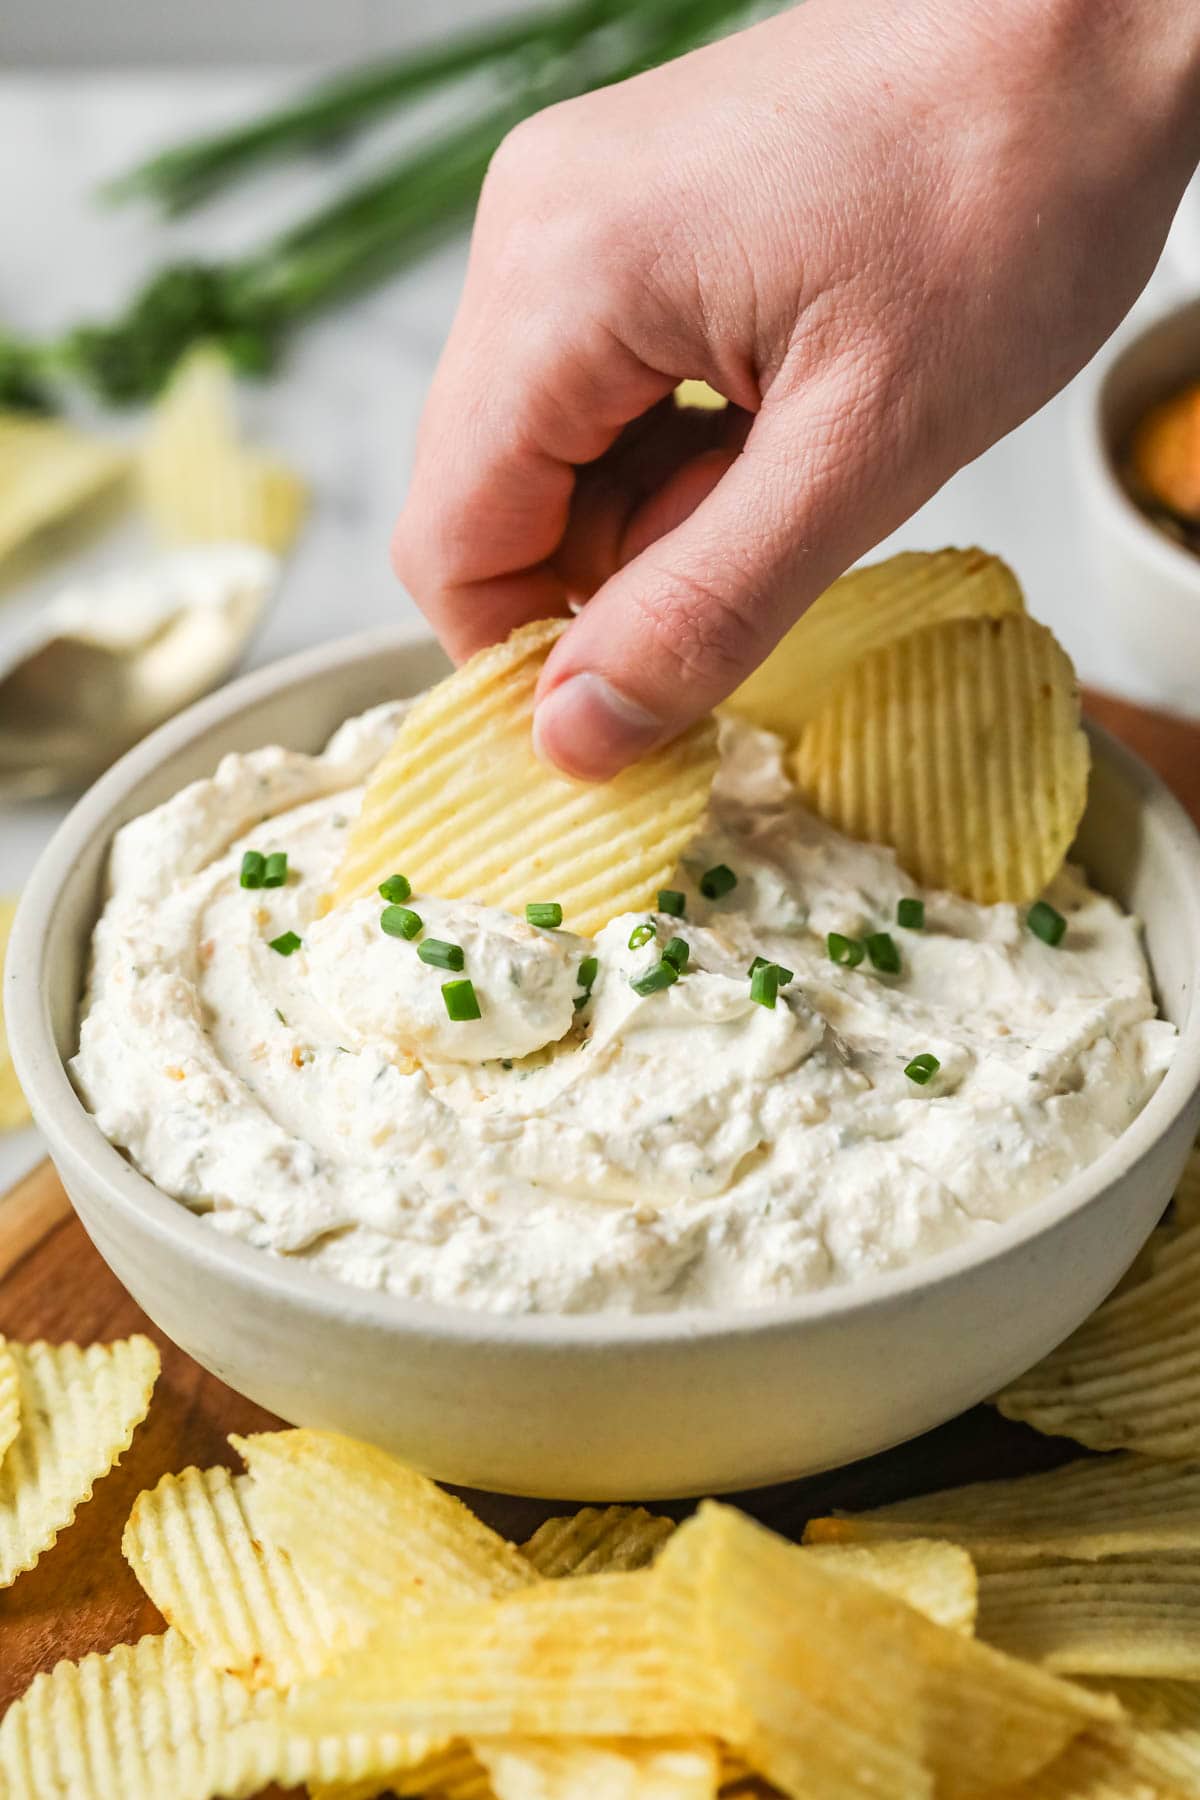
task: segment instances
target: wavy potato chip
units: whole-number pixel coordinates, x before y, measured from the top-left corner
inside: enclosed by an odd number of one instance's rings
[[[1011,1654],[1059,1673],[1200,1678],[1200,1553],[1177,1552],[1155,1556],[1112,1557],[1094,1561],[1042,1561],[1027,1567],[1011,1567],[980,1573],[978,1636]]]
[[[1082,1733],[1061,1755],[1025,1782],[1001,1790],[987,1789],[988,1800],[1183,1800],[1183,1796],[1146,1751],[1136,1732],[1115,1731]]]
[[[331,1606],[299,1576],[285,1552],[255,1536],[244,1504],[250,1481],[219,1467],[164,1476],[156,1487],[137,1496],[125,1528],[121,1548],[136,1577],[168,1623],[179,1630],[203,1660],[256,1686],[284,1687],[322,1672],[349,1637]]]
[[[476,1751],[489,1777],[496,1800],[626,1800],[716,1800],[720,1775],[720,1760],[715,1742],[692,1738],[671,1741],[611,1739],[588,1744],[578,1741],[476,1740]]]
[[[814,1544],[800,1552],[835,1572],[863,1580],[902,1600],[945,1628],[971,1633],[974,1627],[977,1608],[977,1577],[972,1557],[959,1545],[916,1537],[896,1542]]]
[[[184,358],[156,407],[140,453],[139,467],[141,495],[152,522],[169,542],[240,542],[256,544],[281,555],[292,543],[307,511],[308,491],[302,480],[281,461],[248,447],[240,440],[235,409],[235,387],[228,361],[220,351],[202,346]]]
[[[6,1452],[18,1433],[20,1421],[20,1393],[19,1376],[16,1361],[4,1338],[0,1335],[0,1464]]]
[[[1200,1791],[1200,1684],[1189,1681],[1142,1679],[1109,1679],[1085,1683],[1118,1699],[1131,1721],[1139,1759],[1171,1785],[1171,1795],[1192,1795]]]
[[[901,553],[844,575],[819,597],[758,669],[724,702],[724,709],[795,744],[805,723],[822,709],[832,689],[863,658],[928,625],[959,617],[999,617],[1024,611],[1023,595],[1013,572],[998,558],[975,549]]]
[[[716,723],[709,717],[605,784],[577,784],[557,774],[535,757],[531,736],[534,691],[543,663],[568,622],[549,619],[516,629],[503,644],[486,649],[420,698],[403,720],[396,741],[370,779],[337,882],[337,903],[372,893],[391,872],[403,872],[415,893],[482,901],[521,915],[527,902],[542,899],[561,903],[566,927],[590,935],[620,913],[651,907],[704,818],[718,761]]]
[[[8,1586],[50,1548],[101,1479],[127,1449],[138,1424],[146,1415],[160,1365],[157,1349],[146,1337],[136,1336],[116,1342],[89,1346],[9,1343],[8,1350],[17,1368],[20,1424],[0,1465],[0,1589]]]
[[[965,1548],[981,1571],[1028,1566],[1043,1560],[1092,1560],[1112,1556],[1200,1550],[1200,1462],[1161,1463],[1131,1454],[1113,1458],[1080,1460],[1043,1473],[974,1484],[910,1499],[855,1515],[841,1514],[808,1522],[805,1544],[879,1544],[929,1538],[945,1539]]]
[[[1049,631],[1021,613],[998,618],[960,618],[922,629],[860,660],[804,727],[792,764],[798,787],[814,810],[848,836],[892,846],[904,868],[925,885],[952,890],[980,903],[1031,901],[1061,868],[1086,804],[1089,759],[1073,665]]]
[[[1200,1224],[1182,1228],[1157,1253],[1149,1277],[1109,1299],[1070,1337],[1039,1364],[1009,1385],[994,1401],[1001,1413],[1050,1435],[1065,1436],[1094,1449],[1129,1449],[1162,1459],[1200,1458]]]
[[[424,1800],[495,1800],[491,1782],[481,1763],[465,1745],[454,1740],[446,1749],[434,1750],[420,1760],[390,1769],[382,1776],[376,1775],[349,1782],[317,1783],[310,1785],[311,1800],[376,1800],[377,1795],[420,1796]]]
[[[583,1574],[633,1570],[650,1565],[675,1527],[673,1521],[640,1507],[611,1506],[605,1508],[585,1507],[573,1515],[547,1519],[522,1547],[522,1553],[541,1577],[553,1579]]]
[[[129,467],[130,457],[121,446],[88,436],[62,421],[25,414],[0,413],[0,561],[48,526],[54,524],[114,485]]]
[[[28,1106],[20,1089],[9,1053],[2,1006],[0,1009],[0,1132],[18,1129],[28,1123],[31,1117]],[[9,936],[17,905],[16,898],[0,896],[0,977],[2,977]]]

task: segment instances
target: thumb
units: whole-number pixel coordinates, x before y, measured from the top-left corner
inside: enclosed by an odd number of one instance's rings
[[[643,549],[593,595],[549,657],[538,688],[533,735],[538,754],[574,777],[601,781],[679,733],[723,699],[757,666],[812,600],[870,541],[849,545],[837,517],[854,511],[826,461],[797,455],[795,417],[788,424],[763,412],[758,415],[744,449],[690,516]]]

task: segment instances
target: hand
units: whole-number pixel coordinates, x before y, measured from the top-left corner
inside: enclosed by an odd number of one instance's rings
[[[1030,414],[1073,375],[1113,328],[1147,279],[1200,148],[1200,19],[1176,0],[1008,0],[996,8],[950,0],[809,0],[799,9],[622,85],[551,108],[518,128],[498,151],[483,190],[462,302],[428,399],[411,487],[395,536],[394,562],[453,655],[462,658],[521,622],[588,601],[549,659],[539,690],[535,733],[542,753],[573,775],[603,779],[725,698],[827,584],[928,498],[950,474]],[[702,377],[734,403],[726,414],[680,413],[669,396],[682,377]]]

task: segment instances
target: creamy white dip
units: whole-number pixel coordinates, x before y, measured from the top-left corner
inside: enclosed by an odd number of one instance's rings
[[[72,1073],[101,1130],[152,1180],[224,1231],[354,1283],[429,1301],[509,1313],[751,1308],[909,1263],[993,1226],[1046,1195],[1111,1144],[1152,1095],[1174,1050],[1175,1029],[1157,1017],[1136,923],[1067,868],[1047,895],[1069,924],[1058,949],[1038,940],[1014,906],[983,907],[914,885],[889,852],[842,838],[798,805],[771,735],[728,725],[709,831],[691,848],[674,884],[686,894],[686,921],[654,914],[618,917],[591,942],[474,904],[411,896],[428,936],[461,944],[482,1017],[454,1024],[440,994],[449,974],[418,959],[416,943],[383,934],[376,897],[318,918],[369,771],[391,740],[401,709],[390,706],[347,724],[318,758],[275,748],[235,757],[117,835]],[[902,957],[899,975],[831,962],[826,935],[890,931]],[[673,934],[687,939],[691,960],[676,985],[642,998],[631,986]],[[291,874],[281,889],[242,890],[238,872],[245,849],[287,851]],[[795,972],[771,1010],[751,999],[748,966],[761,955]],[[737,888],[715,902],[700,897],[700,874],[721,862],[737,873]],[[925,899],[924,930],[894,924],[902,896]],[[594,953],[599,964],[590,999],[576,1007],[580,961]],[[941,1064],[925,1087],[904,1071],[923,1052]],[[656,940],[631,950],[630,933],[648,918]],[[291,956],[269,946],[288,931],[303,941]]]

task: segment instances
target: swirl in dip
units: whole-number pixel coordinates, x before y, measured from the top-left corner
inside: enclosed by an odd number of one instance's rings
[[[1039,940],[1014,905],[981,906],[915,885],[887,851],[845,839],[803,810],[783,772],[779,739],[727,723],[708,833],[693,845],[673,884],[686,895],[686,917],[623,915],[592,940],[538,928],[488,906],[412,894],[425,936],[460,944],[482,1016],[453,1022],[440,993],[448,972],[420,961],[416,943],[384,934],[376,896],[320,916],[369,772],[391,741],[402,709],[393,705],[346,724],[318,758],[273,748],[235,757],[117,835],[108,899],[98,926],[73,1075],[100,1128],[154,1182],[224,1231],[352,1282],[438,1303],[512,1313],[751,1308],[912,1262],[989,1228],[1047,1195],[1116,1139],[1154,1091],[1173,1052],[1175,1029],[1158,1018],[1136,924],[1068,867],[1047,894],[1068,925],[1058,948]],[[901,971],[836,965],[826,947],[828,934],[892,933]],[[641,996],[632,987],[675,934],[689,943],[687,971],[671,988]],[[290,876],[282,888],[243,890],[238,874],[245,849],[288,852]],[[748,968],[761,955],[794,972],[772,1009],[752,999]],[[699,877],[717,863],[734,870],[737,886],[715,901],[700,896]],[[902,897],[924,899],[924,929],[895,925]],[[906,1076],[906,1064],[928,1052],[941,1066],[924,1086]],[[580,998],[579,965],[593,954],[599,963],[589,1000]],[[630,949],[631,933],[648,918],[658,938]],[[270,946],[289,931],[303,941],[290,956]]]

